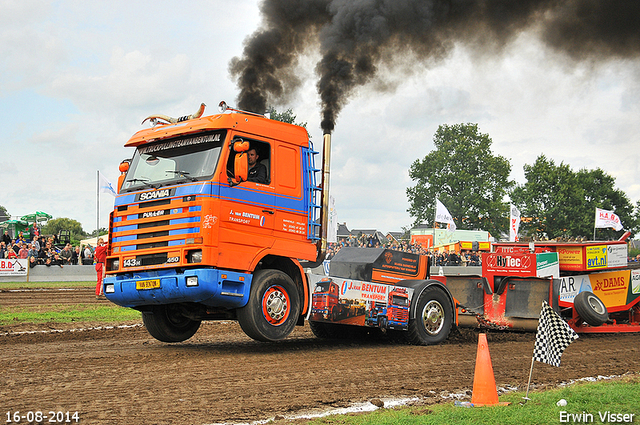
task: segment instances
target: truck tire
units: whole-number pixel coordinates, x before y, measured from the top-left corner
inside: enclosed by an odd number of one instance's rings
[[[172,343],[185,341],[194,335],[199,328],[201,323],[200,321],[190,319],[184,316],[181,312],[179,306],[172,304],[155,306],[151,311],[143,313],[142,317],[145,327],[151,336],[162,342]]]
[[[410,320],[407,332],[407,338],[410,343],[417,345],[431,345],[441,343],[448,337],[453,321],[453,310],[450,299],[442,289],[436,286],[426,287],[417,300],[415,318]]]
[[[608,320],[608,313],[606,307],[600,299],[594,294],[588,291],[582,291],[574,299],[574,307],[579,316],[588,324],[592,326],[600,326]]]
[[[243,307],[237,310],[237,319],[244,332],[250,337],[258,341],[271,342],[282,340],[292,332],[297,322],[300,311],[300,302],[297,288],[291,278],[282,271],[267,269],[255,272],[253,279],[248,303]]]

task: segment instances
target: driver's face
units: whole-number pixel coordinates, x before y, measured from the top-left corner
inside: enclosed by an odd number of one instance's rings
[[[250,166],[254,166],[256,164],[258,157],[257,152],[253,149],[252,149],[248,151],[248,162]]]

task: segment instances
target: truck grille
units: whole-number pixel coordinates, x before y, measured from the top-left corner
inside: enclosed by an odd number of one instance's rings
[[[202,207],[196,203],[196,196],[189,196],[136,203],[118,207],[113,214],[111,237],[111,250],[114,255],[121,255],[130,261],[124,263],[132,267],[140,267],[165,264],[168,258],[168,251],[179,251],[181,247],[188,243],[193,243],[193,238],[200,236],[201,214]],[[179,265],[173,262],[166,267]]]
[[[167,254],[165,253],[160,253],[162,254],[157,254],[145,255],[139,256],[137,259],[141,261],[141,266],[146,266],[164,264],[167,260]]]

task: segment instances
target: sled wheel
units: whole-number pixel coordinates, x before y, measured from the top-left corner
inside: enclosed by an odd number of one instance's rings
[[[282,340],[291,333],[296,325],[300,309],[300,303],[297,288],[289,276],[278,270],[259,270],[254,275],[251,286],[251,290],[248,303],[243,307],[237,310],[237,316],[240,326],[247,335],[255,340],[267,342]]]
[[[443,290],[434,286],[432,287],[427,287],[420,295],[416,305],[415,319],[410,320],[407,332],[407,338],[410,343],[417,345],[431,345],[441,343],[448,337],[453,321],[453,309],[448,296]]]
[[[606,307],[600,299],[594,294],[588,291],[582,291],[574,298],[574,307],[579,316],[588,324],[592,326],[600,326],[608,320],[608,313]]]
[[[150,312],[143,312],[142,318],[145,326],[149,334],[160,341],[169,343],[185,341],[194,335],[199,328],[201,323],[199,320],[193,320],[186,317],[182,314],[179,306],[174,304],[155,306]]]

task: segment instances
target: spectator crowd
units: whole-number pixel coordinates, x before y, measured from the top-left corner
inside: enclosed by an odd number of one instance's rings
[[[89,265],[93,264],[94,248],[89,244],[85,247],[78,246],[74,248],[70,243],[63,244],[59,244],[56,236],[48,237],[40,236],[36,231],[32,239],[26,239],[21,232],[14,240],[6,230],[0,241],[0,258],[9,259],[27,259],[30,267],[32,268],[38,265],[63,267],[66,265],[75,265],[82,264]]]
[[[426,250],[420,243],[411,243],[404,241],[381,241],[374,235],[366,234],[362,234],[358,237],[351,235],[347,238],[346,237],[340,238],[337,243],[328,243],[326,260],[330,260],[344,247],[377,248],[383,248],[421,255],[428,255],[431,259],[431,264],[435,266],[481,266],[481,257],[478,251],[468,251],[464,250],[459,253],[454,251],[446,252],[439,252],[435,253],[433,249]]]

